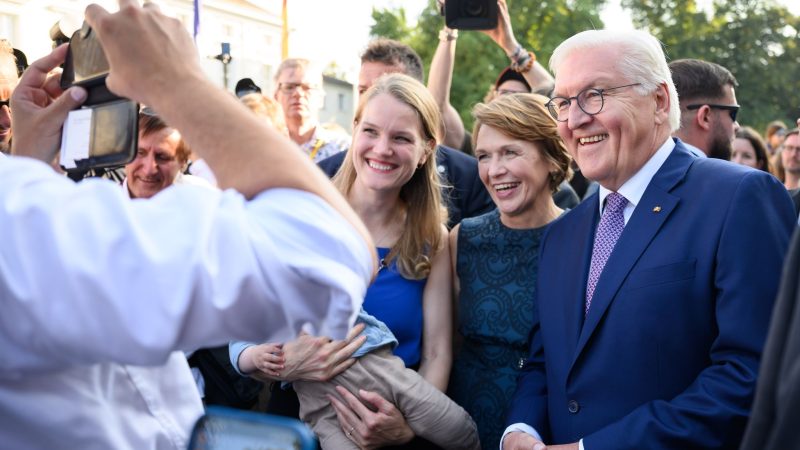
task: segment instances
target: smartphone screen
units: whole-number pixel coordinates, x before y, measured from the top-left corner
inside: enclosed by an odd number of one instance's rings
[[[127,164],[135,157],[138,134],[138,104],[128,100],[119,100],[114,102],[78,109],[70,112],[62,130],[60,165],[66,171],[81,170],[96,167],[109,167]]]
[[[199,419],[193,430],[189,450],[249,450],[253,449],[276,450],[316,450],[316,440],[311,431],[299,421],[284,417],[272,416],[264,414],[218,407],[209,407],[205,415]]]

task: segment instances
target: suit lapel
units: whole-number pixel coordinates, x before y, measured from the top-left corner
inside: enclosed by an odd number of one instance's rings
[[[673,187],[684,178],[695,157],[688,153],[679,141],[676,147],[650,182],[634,212],[624,229],[598,281],[593,297],[590,309],[579,335],[572,366],[578,358],[634,266],[668,218],[679,204],[680,198],[670,193]],[[587,262],[584,271],[584,287],[589,266]]]

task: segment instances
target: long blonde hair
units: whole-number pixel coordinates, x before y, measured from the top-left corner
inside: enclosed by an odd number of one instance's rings
[[[406,216],[403,231],[385,259],[386,265],[395,260],[399,273],[408,279],[422,279],[427,277],[431,269],[431,257],[443,247],[441,227],[446,220],[446,210],[443,205],[440,183],[436,167],[436,145],[441,139],[441,117],[435,101],[424,85],[407,75],[395,73],[380,77],[371,88],[361,96],[354,118],[354,140],[366,105],[372,99],[382,94],[387,94],[409,106],[416,112],[421,122],[424,140],[426,159],[422,166],[417,169],[410,180],[401,188],[399,196],[406,207]],[[347,197],[356,179],[357,174],[354,166],[353,155],[348,155],[333,180],[334,185]]]

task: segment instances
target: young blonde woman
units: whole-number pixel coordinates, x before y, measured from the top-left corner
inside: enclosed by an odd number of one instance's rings
[[[446,391],[452,361],[451,338],[452,329],[450,260],[444,209],[436,166],[435,149],[441,133],[441,119],[436,104],[424,85],[406,75],[392,74],[381,78],[362,96],[355,115],[353,141],[345,161],[333,181],[366,225],[376,245],[381,263],[375,280],[368,291],[363,304],[365,311],[385,323],[399,341],[393,353],[402,359],[407,367],[416,369],[423,378],[441,391]],[[339,389],[340,398],[330,397],[344,432],[361,448],[370,448],[406,442],[414,436],[405,420],[390,400],[368,391],[350,392]],[[281,349],[269,347],[262,351],[245,349],[238,358],[238,366],[243,373],[257,374],[259,353],[279,354],[279,358],[270,358],[269,371],[261,371],[261,376],[290,381],[298,379],[313,381],[332,377],[349,367],[349,357],[363,341],[356,341],[326,344],[313,354],[288,342]]]

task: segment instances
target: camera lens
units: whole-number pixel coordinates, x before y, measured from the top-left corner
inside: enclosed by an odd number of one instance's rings
[[[485,1],[483,0],[465,0],[462,5],[464,13],[468,16],[477,17],[486,16]]]

